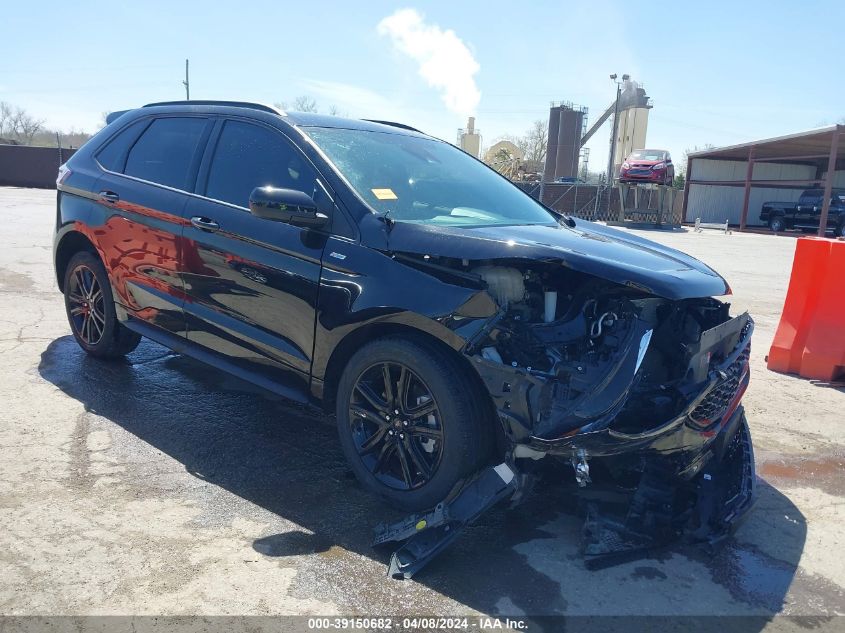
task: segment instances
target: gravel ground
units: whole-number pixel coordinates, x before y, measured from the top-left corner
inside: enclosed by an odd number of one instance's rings
[[[517,510],[493,510],[412,582],[386,579],[387,552],[369,547],[370,528],[389,513],[361,490],[345,466],[330,421],[146,341],[125,362],[106,364],[86,358],[71,339],[51,265],[51,238],[55,215],[55,192],[0,187],[0,351],[4,360],[0,385],[0,615],[184,614],[223,615],[328,614],[494,614],[505,615],[684,614],[831,615],[845,612],[843,549],[843,389],[769,372],[764,363],[784,299],[795,242],[790,236],[677,232],[640,232],[649,238],[679,248],[711,264],[731,281],[735,310],[750,310],[757,323],[752,353],[753,379],[744,401],[756,447],[761,494],[757,507],[732,539],[712,557],[683,547],[599,571],[587,571],[578,554],[581,520],[569,513],[567,496],[549,484]]]

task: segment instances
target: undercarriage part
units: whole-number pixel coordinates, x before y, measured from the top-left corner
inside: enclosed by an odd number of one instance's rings
[[[591,482],[589,467],[586,456],[586,451],[579,449],[571,459],[571,463],[575,473],[575,478],[579,487],[584,487]]]
[[[723,444],[714,446],[706,467],[689,483],[678,477],[677,471],[669,460],[654,460],[648,464],[625,512],[593,502],[586,503],[586,517],[583,532],[583,552],[588,569],[598,569],[628,561],[682,538],[688,542],[713,546],[726,538],[737,527],[737,520],[745,515],[754,502],[756,478],[751,440],[744,414],[740,409],[722,431]]]
[[[409,579],[451,543],[463,529],[481,514],[502,500],[517,493],[525,480],[504,462],[494,467],[488,467],[461,486],[433,510],[427,513],[413,515],[399,522],[389,525],[381,524],[376,527],[373,545],[402,541],[406,542],[391,556],[388,575],[395,579]]]

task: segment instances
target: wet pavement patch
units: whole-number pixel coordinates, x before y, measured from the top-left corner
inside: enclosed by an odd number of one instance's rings
[[[581,534],[572,499],[562,490],[571,483],[571,471],[564,469],[540,480],[532,494],[518,507],[499,506],[486,515],[411,582],[393,581],[386,574],[391,548],[371,548],[373,526],[402,517],[365,492],[350,475],[339,447],[333,419],[314,410],[264,395],[259,389],[146,341],[125,362],[105,363],[87,357],[69,336],[54,340],[42,355],[39,373],[93,413],[125,429],[141,441],[132,448],[120,445],[113,447],[136,481],[143,481],[145,495],[176,496],[204,508],[190,524],[202,530],[230,524],[240,517],[257,517],[270,527],[246,541],[245,547],[297,572],[287,595],[334,603],[344,613],[366,608],[371,612],[439,613],[446,609],[497,614],[504,610],[536,614],[565,614],[569,606],[567,587],[590,575],[601,578],[602,572],[590,572],[566,554],[576,552]],[[711,569],[713,582],[727,587],[735,598],[778,612],[798,563],[775,561],[750,548],[735,544],[716,556],[697,558]],[[163,453],[182,464],[199,485],[176,489],[158,485],[149,452]],[[678,579],[654,556],[640,560],[627,577],[639,584],[651,583],[659,591]],[[545,574],[527,554],[546,543],[563,558],[567,575]],[[784,536],[801,540],[788,550],[801,554],[805,529],[802,522]],[[767,492],[784,512],[801,514],[773,488]],[[76,476],[85,477],[82,459],[75,462]]]
[[[814,454],[812,458],[773,456],[758,463],[758,474],[763,477],[783,484],[787,486],[808,486],[819,489],[829,494],[840,496],[845,495],[845,456],[836,454],[825,456]]]

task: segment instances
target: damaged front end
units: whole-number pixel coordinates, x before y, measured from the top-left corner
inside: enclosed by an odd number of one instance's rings
[[[585,515],[584,554],[590,564],[601,564],[681,538],[712,544],[725,536],[753,504],[755,476],[750,436],[740,401],[749,383],[749,356],[753,321],[747,313],[731,318],[728,304],[712,298],[664,298],[634,283],[616,283],[548,262],[508,261],[464,262],[454,264],[481,278],[500,309],[468,342],[464,351],[491,396],[504,436],[506,462],[482,471],[461,486],[431,513],[410,517],[405,523],[379,527],[377,542],[408,540],[392,559],[391,574],[408,578],[453,539],[462,527],[503,498],[520,496],[537,459],[561,459],[570,464]]]

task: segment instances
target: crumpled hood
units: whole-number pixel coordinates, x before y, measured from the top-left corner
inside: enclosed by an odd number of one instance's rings
[[[503,226],[477,228],[455,227],[438,227],[402,222],[395,222],[387,238],[386,248],[392,252],[477,260],[513,258],[552,262],[617,283],[639,288],[652,294],[673,300],[724,295],[730,292],[728,285],[720,275],[698,260],[683,253],[629,233],[576,218],[574,228],[562,225]]]

